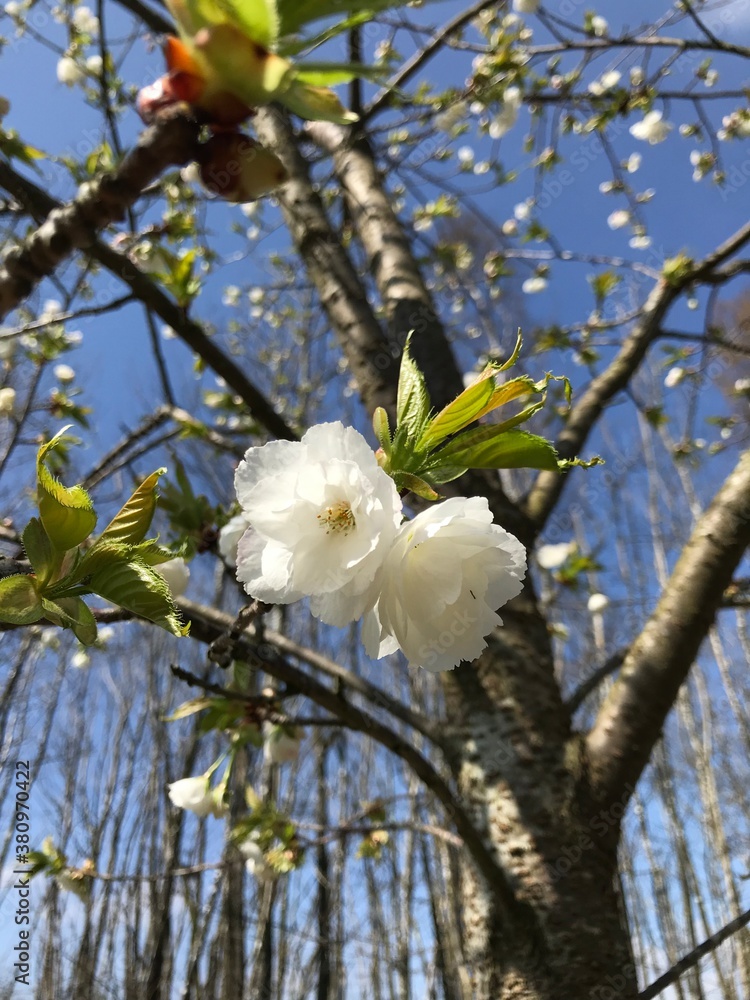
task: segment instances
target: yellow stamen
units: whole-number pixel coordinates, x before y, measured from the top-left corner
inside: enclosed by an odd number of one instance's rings
[[[320,524],[326,528],[326,534],[333,532],[347,534],[356,526],[356,522],[350,506],[347,501],[339,501],[327,507],[316,516]]]

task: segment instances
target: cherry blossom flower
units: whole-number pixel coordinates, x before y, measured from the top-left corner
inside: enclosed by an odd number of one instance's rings
[[[526,569],[525,549],[515,537],[493,522],[486,497],[454,498],[435,504],[402,525],[385,563],[378,606],[366,615],[363,625],[363,639],[368,655],[378,658],[401,649],[412,666],[420,666],[432,672],[452,669],[463,660],[474,660],[486,646],[486,636],[503,622],[496,610],[520,593]]]
[[[190,571],[184,559],[180,557],[177,557],[153,567],[165,580],[174,599],[184,594],[187,587],[190,575]]]
[[[652,110],[647,113],[640,122],[636,123],[630,127],[629,131],[634,138],[645,141],[652,145],[657,144],[665,140],[673,127],[671,124],[662,120],[663,116],[661,111],[657,110]]]
[[[577,547],[576,542],[572,540],[568,542],[542,545],[536,552],[536,560],[540,567],[546,570],[552,570],[559,567],[575,552]]]
[[[360,432],[336,422],[312,426],[299,442],[275,441],[248,450],[234,477],[238,499],[251,528],[240,539],[237,556],[237,576],[249,594],[267,603],[289,603],[310,596],[312,613],[326,623],[340,627],[359,618],[377,599],[378,575],[401,522],[401,501],[393,481],[378,465],[373,452]]]
[[[5,387],[0,390],[0,416],[12,416],[14,412],[16,403],[16,391],[11,387]]]
[[[249,529],[249,524],[244,514],[237,514],[220,529],[218,543],[219,552],[228,566],[235,568],[237,563],[237,547],[242,535]]]
[[[609,606],[609,599],[605,594],[599,593],[595,593],[590,596],[587,603],[588,610],[593,614],[600,613]]]
[[[279,764],[293,761],[297,759],[299,755],[301,740],[296,730],[291,727],[264,723],[263,727],[264,745],[264,759],[269,763]]]
[[[255,876],[259,881],[268,882],[275,880],[279,875],[266,860],[265,855],[257,841],[250,839],[240,844],[239,849],[246,860],[246,867],[249,873]]]
[[[218,818],[226,814],[227,809],[223,801],[223,786],[218,786],[215,790],[210,789],[208,776],[203,775],[180,779],[168,785],[168,795],[173,804],[179,808],[193,812],[201,818],[211,815]]]

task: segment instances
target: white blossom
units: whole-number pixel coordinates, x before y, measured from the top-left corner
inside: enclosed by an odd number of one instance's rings
[[[636,87],[641,87],[645,80],[645,74],[643,68],[639,66],[630,67],[629,74],[631,86]]]
[[[684,378],[686,373],[684,368],[676,366],[669,370],[664,380],[665,387],[670,388],[677,386]]]
[[[522,284],[522,291],[527,294],[534,294],[544,291],[547,287],[548,283],[546,278],[540,275],[535,275],[525,280]]]
[[[503,105],[501,110],[494,118],[489,126],[489,134],[494,139],[499,139],[504,135],[515,125],[522,102],[522,95],[519,87],[508,87],[503,96]]]
[[[80,650],[73,654],[70,661],[71,667],[77,669],[86,669],[90,664],[90,658],[85,650]]]
[[[393,481],[379,466],[374,454],[361,433],[338,422],[317,425],[309,429],[299,442],[275,441],[249,449],[236,472],[235,485],[240,505],[251,526],[238,543],[237,576],[249,594],[268,603],[289,603],[309,595],[312,613],[326,623],[340,627],[359,618],[377,600],[377,578],[400,524],[402,504]]]
[[[521,592],[526,566],[525,549],[515,537],[493,522],[486,497],[456,498],[433,505],[402,525],[384,565],[380,595],[376,608],[365,617],[362,635],[367,654],[378,658],[401,649],[412,666],[421,666],[432,672],[452,669],[463,660],[474,660],[486,646],[486,636],[502,622],[496,610]]]
[[[601,593],[595,593],[590,596],[587,603],[588,610],[593,614],[599,613],[608,607],[609,603],[609,600],[607,596]]]
[[[59,364],[54,367],[53,372],[54,375],[57,380],[62,383],[71,383],[75,378],[76,374],[74,369],[70,366],[66,364]]]
[[[435,115],[434,120],[436,127],[444,131],[449,131],[467,117],[468,111],[466,101],[460,100],[446,108]]]
[[[632,237],[629,241],[629,246],[634,249],[647,249],[652,243],[651,237],[644,234],[640,234]]]
[[[232,517],[229,522],[220,529],[218,543],[219,552],[228,566],[235,568],[237,563],[237,547],[240,539],[249,528],[249,524],[244,514],[239,514]]]
[[[99,28],[99,21],[88,6],[82,6],[75,9],[72,16],[72,21],[76,28],[83,33],[94,35],[98,34]]]
[[[88,57],[85,62],[86,70],[91,74],[98,77],[101,76],[103,69],[103,61],[101,55],[95,54]]]
[[[533,14],[537,12],[540,4],[540,0],[513,0],[513,10],[518,13],[525,14]]]
[[[278,873],[273,868],[266,860],[264,853],[257,841],[250,839],[239,845],[239,849],[246,860],[246,868],[248,872],[256,877],[260,881],[265,882],[272,881],[278,877]]]
[[[154,566],[155,571],[159,573],[165,580],[173,598],[180,597],[185,591],[187,587],[190,575],[190,571],[185,561],[182,557],[176,557],[158,565]]]
[[[594,15],[590,20],[591,29],[596,37],[605,37],[608,33],[608,22],[602,15]]]
[[[16,392],[14,388],[10,387],[5,387],[0,390],[0,416],[12,416],[14,412],[16,403]]]
[[[203,818],[209,815],[219,818],[227,813],[226,807],[222,801],[221,786],[217,789],[211,790],[209,784],[209,777],[204,775],[180,779],[168,785],[168,796],[176,807],[190,811]]]
[[[734,386],[734,392],[738,394],[746,394],[750,393],[750,378],[740,378],[735,381]]]
[[[609,227],[614,230],[624,227],[630,222],[630,213],[626,210],[616,210],[609,215],[607,221]]]
[[[71,87],[80,82],[84,79],[85,75],[81,68],[71,56],[64,56],[57,62],[57,78],[59,82]]]
[[[664,122],[662,112],[658,110],[652,110],[647,113],[640,122],[638,122],[631,126],[629,130],[631,135],[635,138],[641,140],[646,141],[650,144],[657,144],[665,140],[673,127],[670,123]]]
[[[634,173],[640,168],[642,160],[641,154],[633,152],[625,163],[625,168],[628,173]]]
[[[559,567],[576,551],[577,547],[576,542],[572,540],[567,542],[552,544],[547,544],[540,546],[536,553],[536,559],[541,568],[548,570],[552,570]]]
[[[300,736],[291,727],[264,723],[263,727],[264,747],[264,759],[269,763],[279,764],[293,761],[298,759],[301,741]]]
[[[595,96],[599,96],[609,90],[614,88],[620,82],[621,74],[619,71],[613,70],[604,73],[598,80],[592,81],[588,87],[588,91]]]

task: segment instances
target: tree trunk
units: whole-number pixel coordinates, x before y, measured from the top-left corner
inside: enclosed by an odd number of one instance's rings
[[[635,968],[617,880],[617,842],[629,791],[612,803],[597,798],[590,785],[583,741],[572,730],[554,675],[545,633],[529,590],[502,613],[506,625],[493,636],[486,654],[472,667],[464,665],[445,677],[445,691],[453,745],[453,769],[464,804],[513,886],[518,899],[529,906],[529,919],[524,921],[501,912],[488,885],[469,862],[464,867],[462,884],[465,953],[475,1000],[633,1000],[637,995]]]

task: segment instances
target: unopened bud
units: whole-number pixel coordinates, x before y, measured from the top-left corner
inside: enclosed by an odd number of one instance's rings
[[[242,203],[254,200],[276,189],[287,180],[287,171],[277,156],[244,134],[232,132],[214,134],[201,147],[200,166],[201,180],[208,190],[231,202]]]

